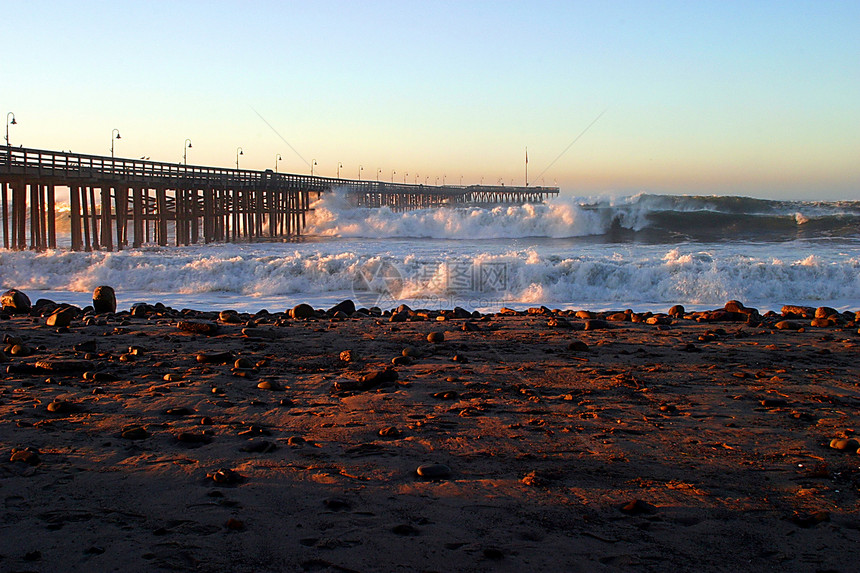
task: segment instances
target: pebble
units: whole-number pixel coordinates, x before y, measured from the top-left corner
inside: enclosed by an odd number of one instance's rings
[[[345,350],[340,352],[339,357],[340,361],[348,363],[358,361],[358,355],[356,351],[350,350]]]
[[[622,505],[619,509],[623,513],[630,515],[652,514],[656,513],[656,507],[640,499],[636,499]]]
[[[427,334],[427,341],[431,343],[442,343],[445,339],[444,333],[440,331],[435,331]]]
[[[429,463],[420,465],[415,472],[421,477],[428,480],[439,480],[448,479],[451,475],[451,470],[447,465],[436,463]]]
[[[54,413],[71,413],[77,411],[77,406],[71,402],[65,400],[57,399],[47,404],[47,411]]]
[[[93,310],[96,314],[109,313],[115,313],[117,304],[116,299],[115,292],[113,288],[109,286],[99,286],[94,289],[93,296]]]
[[[857,453],[860,448],[860,441],[854,438],[833,438],[829,445],[830,448],[851,453]]]
[[[588,345],[584,342],[580,340],[573,340],[567,345],[568,350],[576,352],[587,352],[589,349]]]
[[[13,448],[9,461],[12,462],[21,462],[26,463],[32,466],[38,465],[41,461],[39,457],[37,448],[27,447],[25,448]]]
[[[380,429],[377,434],[381,437],[391,438],[395,438],[400,437],[401,433],[395,426],[391,426]]]
[[[177,324],[177,328],[181,331],[195,334],[199,334],[209,336],[216,335],[219,331],[219,326],[217,323],[208,321],[179,321]]]
[[[147,438],[151,435],[144,427],[140,426],[131,426],[123,429],[121,435],[122,439],[135,440],[139,440]]]
[[[303,319],[314,318],[316,315],[316,313],[312,306],[302,303],[292,308],[289,312],[289,316],[294,319]]]
[[[788,320],[784,320],[778,322],[774,325],[776,329],[781,330],[787,330],[796,331],[801,329],[802,325],[797,322]]]
[[[227,351],[221,352],[201,352],[196,355],[196,362],[204,364],[226,364],[234,361],[234,357],[232,353]]]
[[[244,478],[232,469],[220,468],[211,474],[207,474],[207,477],[211,479],[215,482],[221,485],[234,485],[240,483]]]
[[[282,388],[277,382],[269,380],[263,380],[257,384],[257,388],[265,390],[278,391],[282,390]]]
[[[66,360],[50,359],[46,360],[40,360],[36,362],[36,367],[42,370],[56,373],[84,371],[95,366],[91,361],[70,359]]]

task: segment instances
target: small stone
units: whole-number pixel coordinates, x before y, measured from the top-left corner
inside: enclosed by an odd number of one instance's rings
[[[231,469],[221,468],[210,474],[206,475],[215,482],[221,485],[234,485],[243,481],[244,477]]]
[[[234,357],[232,353],[227,351],[221,352],[201,352],[196,355],[196,359],[198,363],[209,364],[227,364],[234,361]]]
[[[400,437],[401,433],[395,426],[391,426],[380,429],[377,434],[381,437],[391,438],[395,438]]]
[[[225,526],[228,530],[235,531],[241,531],[245,530],[245,523],[242,521],[234,518],[230,518],[225,524]]]
[[[316,313],[312,306],[304,303],[297,305],[289,311],[289,316],[294,319],[303,319],[314,318],[316,315]]]
[[[447,466],[443,464],[433,463],[427,463],[419,466],[416,471],[419,476],[427,480],[441,480],[449,478],[451,475],[451,469]]]
[[[851,453],[857,453],[860,448],[860,441],[854,438],[833,438],[829,445],[830,448]]]
[[[787,330],[796,331],[801,329],[802,325],[797,322],[789,320],[784,320],[778,322],[774,325],[776,329],[781,330]]]
[[[182,374],[178,373],[168,373],[163,376],[163,380],[169,382],[174,382],[182,380],[183,378]]]
[[[85,360],[78,360],[70,359],[64,360],[49,359],[45,360],[40,360],[36,362],[36,367],[42,370],[55,373],[74,372],[84,371],[94,366],[92,362]]]
[[[190,432],[181,432],[175,435],[178,442],[189,444],[203,444],[208,443],[212,440],[210,436],[202,433]]]
[[[238,315],[238,312],[234,310],[224,310],[219,312],[219,321],[230,324],[236,324],[242,322]]]
[[[218,323],[206,321],[179,321],[177,324],[177,328],[181,331],[195,334],[199,334],[209,336],[216,335],[219,331]]]
[[[359,358],[356,352],[352,350],[345,350],[340,352],[339,357],[340,360],[347,363],[354,362]]]
[[[431,343],[442,343],[445,339],[444,333],[440,331],[435,331],[427,334],[427,341]]]
[[[244,452],[255,453],[269,453],[274,451],[278,448],[275,444],[267,440],[250,440],[249,443],[241,447],[240,450]]]
[[[432,396],[437,399],[442,400],[454,400],[458,398],[459,394],[455,391],[444,391],[438,392],[433,394]]]
[[[604,329],[608,327],[607,321],[599,319],[591,319],[585,321],[584,330],[589,331],[601,329]]]
[[[13,448],[9,462],[19,462],[26,463],[32,466],[38,465],[41,461],[38,454],[39,453],[37,449],[30,447],[25,448]]]
[[[77,410],[76,405],[71,402],[65,400],[57,399],[47,404],[47,409],[49,412],[61,414],[67,413],[71,413]]]
[[[257,388],[265,390],[278,391],[282,390],[282,388],[277,382],[270,380],[263,380],[257,384]]]
[[[630,515],[634,515],[651,514],[656,513],[656,507],[639,499],[635,499],[623,505],[619,508],[621,512]]]
[[[347,315],[351,315],[356,312],[355,303],[351,300],[347,299],[339,303],[328,310],[327,314],[333,315],[339,312],[343,312]]]
[[[569,342],[567,347],[569,351],[578,352],[587,352],[589,349],[588,345],[584,342],[580,340],[574,340]]]
[[[685,313],[685,309],[683,305],[674,305],[668,310],[667,314],[672,317],[682,317]]]
[[[93,309],[96,314],[107,313],[115,313],[117,304],[114,289],[109,286],[97,286],[93,293]]]
[[[245,357],[240,357],[234,361],[233,367],[237,369],[249,369],[254,368],[255,365],[256,364],[249,359]]]
[[[140,426],[131,426],[126,428],[122,430],[121,436],[123,439],[134,440],[139,440],[147,438],[151,435],[144,427]]]
[[[68,327],[77,315],[77,309],[70,307],[63,308],[60,308],[54,311],[46,320],[46,325],[53,327]]]

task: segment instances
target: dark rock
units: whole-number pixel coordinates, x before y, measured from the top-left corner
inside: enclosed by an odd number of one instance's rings
[[[96,314],[109,313],[115,313],[117,305],[115,293],[113,288],[109,286],[97,286],[93,293],[93,309]]]
[[[328,314],[333,315],[339,312],[342,312],[348,315],[351,315],[356,312],[356,308],[354,302],[348,299],[337,304],[331,308],[327,312]]]
[[[685,313],[685,309],[683,305],[674,305],[668,310],[667,314],[672,317],[683,317]]]
[[[84,360],[67,359],[63,360],[55,359],[38,360],[34,366],[44,371],[55,373],[78,372],[93,368],[94,364],[90,361]]]
[[[576,352],[587,352],[589,349],[588,345],[584,342],[580,340],[573,340],[567,345],[568,350]]]
[[[139,440],[147,438],[151,435],[144,427],[140,426],[130,426],[123,429],[120,436],[124,439],[133,440]]]
[[[31,309],[31,303],[29,297],[23,292],[16,289],[9,289],[0,296],[0,306],[2,306],[3,311],[12,314],[29,314]]]
[[[32,466],[38,465],[41,461],[39,457],[37,448],[27,447],[25,448],[14,448],[13,447],[9,462],[19,462],[26,463]]]
[[[197,354],[196,359],[197,363],[210,364],[227,364],[234,361],[234,355],[228,351],[223,351],[219,352],[201,352]]]
[[[289,316],[294,319],[303,319],[314,318],[316,315],[316,313],[312,306],[302,303],[292,308],[289,312]]]
[[[243,476],[231,469],[221,468],[210,474],[206,475],[219,485],[234,485],[243,481]]]
[[[829,447],[831,448],[849,453],[857,453],[860,448],[860,441],[853,438],[835,438],[830,442]]]
[[[390,427],[383,428],[378,431],[378,435],[381,437],[391,438],[395,438],[400,437],[401,433],[397,428],[393,426],[388,426]]]
[[[608,327],[607,321],[600,319],[590,319],[585,321],[584,330],[589,331],[601,329],[604,329]]]
[[[59,308],[49,315],[46,321],[46,326],[57,327],[66,327],[70,325],[72,321],[79,313],[79,309],[70,306],[70,307]]]
[[[655,514],[657,509],[656,507],[642,500],[638,499],[626,503],[619,508],[621,512],[630,515]]]
[[[208,321],[179,321],[176,326],[180,331],[209,336],[217,334],[219,331],[219,326],[217,323]]]
[[[439,331],[435,331],[427,334],[427,341],[431,343],[439,343],[444,342],[445,336],[443,332]]]
[[[427,463],[419,466],[416,471],[417,474],[424,479],[429,480],[441,480],[449,478],[451,475],[451,469],[447,466],[443,464],[433,463]]]

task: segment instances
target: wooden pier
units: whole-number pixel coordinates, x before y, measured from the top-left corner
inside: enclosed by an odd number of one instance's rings
[[[539,202],[558,194],[558,187],[430,186],[351,180],[247,170],[197,166],[97,156],[45,150],[0,146],[0,189],[3,248],[16,250],[57,248],[57,189],[68,190],[71,250],[117,250],[149,244],[182,246],[199,243],[274,240],[291,240],[302,234],[312,202],[325,192],[344,190],[355,206],[380,207],[402,210],[456,205]]]

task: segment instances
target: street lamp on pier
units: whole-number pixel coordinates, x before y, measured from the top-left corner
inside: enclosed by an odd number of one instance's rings
[[[275,168],[275,173],[278,173],[278,163],[281,159],[282,161],[282,156],[279,154],[276,155]]]
[[[394,180],[394,176],[396,173],[396,171],[394,170],[392,170],[391,175],[391,181],[393,184]]]
[[[238,147],[237,149],[236,162],[236,168],[238,171],[239,167],[239,156],[243,155],[243,151],[242,147]]]
[[[408,183],[407,182],[408,172],[405,172],[404,175],[404,184]]]
[[[188,148],[192,148],[192,143],[190,139],[186,139],[184,143],[184,148],[183,161],[186,166],[188,165],[187,160],[187,150]]]
[[[361,164],[359,167],[358,180],[361,181],[361,172],[363,171],[363,167]]]
[[[14,113],[10,111],[7,114],[6,131],[6,135],[5,137],[7,146],[10,146],[9,129],[9,125],[17,125]],[[11,117],[11,123],[10,120],[10,115]]]
[[[340,176],[340,170],[343,166],[344,165],[340,162],[338,162],[337,167],[337,174],[336,176],[339,180]]]
[[[381,167],[380,169],[379,167],[376,174],[376,181],[379,182],[379,175],[382,171]]]
[[[116,128],[112,130],[111,139],[111,157],[114,158],[114,146],[115,140],[121,139],[121,137],[118,128],[117,130]],[[116,134],[115,138],[114,136],[114,131]]]
[[[314,176],[314,168],[317,164],[317,162],[314,158],[312,161],[311,168],[311,176]]]

